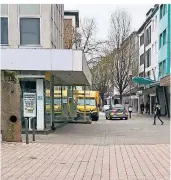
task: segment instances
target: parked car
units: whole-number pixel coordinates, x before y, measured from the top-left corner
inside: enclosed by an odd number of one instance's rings
[[[108,109],[109,111],[110,105],[104,105],[102,109],[103,112],[106,112]]]
[[[119,104],[115,104],[117,105],[111,105],[109,110],[107,112],[106,110],[105,116],[107,120],[110,119],[110,120],[115,119],[123,119],[127,120],[128,118],[128,110],[126,110],[126,109],[123,105]]]

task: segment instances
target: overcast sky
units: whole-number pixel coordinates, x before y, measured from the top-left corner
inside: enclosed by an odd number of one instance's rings
[[[97,37],[100,39],[106,39],[108,35],[109,26],[111,13],[119,6],[121,8],[123,8],[129,12],[131,16],[132,20],[132,30],[138,30],[144,21],[146,17],[146,14],[151,7],[153,7],[153,4],[143,5],[130,5],[132,4],[126,5],[127,4],[123,5],[107,4],[106,5],[96,4],[92,5],[88,4],[82,5],[84,4],[65,4],[65,10],[79,10],[80,18],[81,19],[85,17],[91,18],[95,18],[97,23],[98,28],[98,32]]]

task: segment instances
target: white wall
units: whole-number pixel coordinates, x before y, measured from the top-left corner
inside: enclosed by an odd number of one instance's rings
[[[157,43],[158,37],[158,24],[159,20],[158,13],[159,15],[158,11],[157,11],[151,20],[151,21],[146,28],[147,30],[151,25],[151,43],[147,46],[146,46],[145,50],[147,53],[147,50],[151,48],[151,66],[145,69],[146,74],[149,70],[151,72],[150,77],[153,81],[154,79],[153,71],[154,69],[155,77],[157,77],[158,69],[158,41]],[[144,45],[141,45],[143,46],[139,47],[139,64],[140,64],[140,57],[144,52]],[[144,70],[144,64],[141,64],[143,65],[139,66],[139,74],[143,72]],[[145,32],[143,30],[139,35],[139,46],[140,46],[140,39],[141,35]],[[155,22],[156,14],[157,16],[157,25]],[[155,44],[156,41],[156,46]],[[154,28],[152,27],[154,26]],[[153,24],[154,22],[154,25]]]

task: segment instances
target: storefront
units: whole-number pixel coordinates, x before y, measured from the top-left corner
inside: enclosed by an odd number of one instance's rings
[[[37,130],[43,130],[51,128],[55,119],[60,119],[59,116],[64,120],[65,118],[66,113],[68,118],[68,109],[69,108],[65,107],[69,105],[65,103],[66,98],[68,101],[70,98],[70,104],[73,104],[73,100],[71,100],[73,96],[72,89],[73,91],[75,86],[91,86],[91,74],[89,69],[84,55],[82,51],[76,50],[35,49],[1,49],[1,70],[9,70],[16,71],[19,79],[22,92],[21,103],[23,102],[23,93],[36,93],[36,122]],[[58,118],[54,113],[55,109],[59,109],[59,106],[55,106],[54,98],[58,99],[56,101],[60,101],[62,109],[62,113],[58,114]],[[60,90],[56,95],[54,90],[54,86],[58,86]],[[64,90],[66,87],[70,87],[66,97],[65,96]],[[23,109],[21,104],[21,116],[23,120]],[[24,123],[22,119],[23,127]],[[59,96],[59,98],[55,97]]]
[[[164,95],[165,95],[166,109],[166,115],[170,117],[170,79],[171,81],[170,76],[169,74],[168,76],[166,76],[160,79],[160,86],[163,87]]]

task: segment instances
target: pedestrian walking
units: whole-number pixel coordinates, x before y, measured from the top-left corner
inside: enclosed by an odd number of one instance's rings
[[[156,118],[157,116],[160,121],[162,126],[164,123],[161,119],[160,117],[161,115],[161,105],[160,107],[159,103],[155,103],[157,104],[154,106],[154,121],[153,125],[156,125]]]
[[[140,106],[141,112],[142,115],[144,111],[144,104],[143,102]]]

